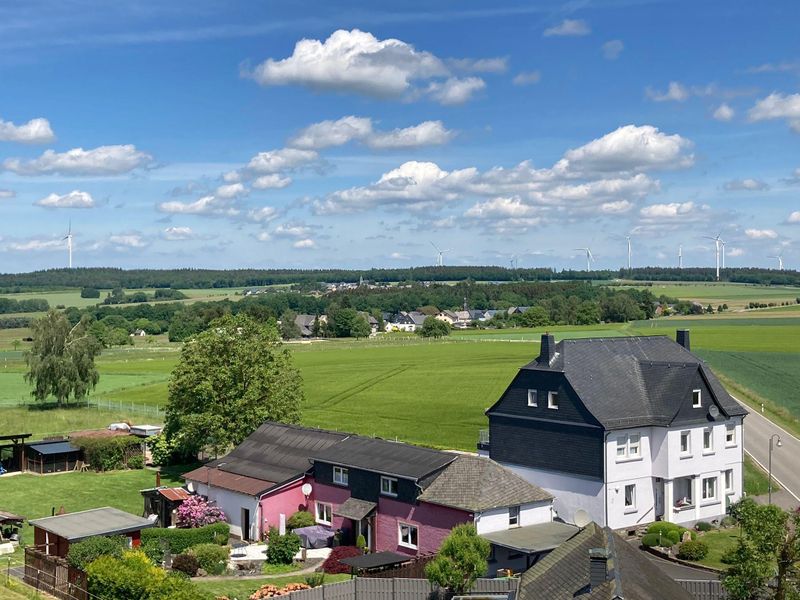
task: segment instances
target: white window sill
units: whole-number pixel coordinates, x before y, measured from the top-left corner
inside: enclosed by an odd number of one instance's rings
[[[678,506],[674,506],[673,509],[674,511],[679,512],[690,510],[694,510],[695,506],[694,504],[688,504],[690,505]]]
[[[685,459],[689,459],[693,458],[693,454],[689,453],[683,454],[683,453],[679,455],[679,457],[681,460]]]
[[[736,448],[737,446],[736,442],[731,444],[727,444],[726,443],[725,448]]]
[[[715,499],[717,498],[713,498],[711,499],[705,499],[701,502],[700,507],[704,507],[708,506],[717,505],[721,503],[721,500]]]
[[[628,507],[624,509],[624,514],[634,514],[638,512],[639,511],[635,508],[637,507]]]
[[[644,457],[640,456],[636,456],[634,457],[618,458],[616,459],[616,463],[626,463],[631,462],[642,461]]]
[[[418,550],[418,546],[413,545],[402,542],[398,542],[398,545],[405,548],[414,550]]]
[[[328,522],[320,520],[316,520],[315,522],[320,525],[330,526],[333,524],[330,522]]]
[[[714,455],[716,451],[712,450],[704,450],[702,454],[703,456],[707,456]]]

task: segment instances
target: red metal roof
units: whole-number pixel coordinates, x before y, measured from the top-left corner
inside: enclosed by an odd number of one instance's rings
[[[190,497],[189,492],[183,488],[163,488],[159,489],[159,493],[166,498],[171,501],[181,501],[185,500]]]
[[[227,472],[220,469],[203,466],[183,475],[183,479],[191,481],[205,484],[211,487],[216,487],[233,491],[252,496],[257,496],[276,484],[274,482],[263,480]]]

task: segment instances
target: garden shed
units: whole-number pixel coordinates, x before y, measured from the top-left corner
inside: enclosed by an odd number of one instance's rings
[[[153,515],[157,516],[155,523],[160,527],[166,528],[175,525],[175,520],[177,508],[191,495],[186,489],[179,487],[170,487],[160,486],[153,488],[145,489],[140,491],[144,500],[144,506],[143,517],[150,517]]]
[[[82,453],[81,449],[73,445],[67,440],[51,440],[27,443],[25,448],[26,464],[26,470],[41,474],[71,471],[82,458]]]
[[[21,471],[25,463],[25,440],[33,435],[29,433],[21,433],[19,434],[12,434],[0,435],[0,475],[9,472],[16,472]]]

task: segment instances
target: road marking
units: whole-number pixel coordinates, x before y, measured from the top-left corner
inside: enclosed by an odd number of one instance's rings
[[[799,502],[800,502],[800,498],[794,493],[790,490],[788,486],[782,482],[776,477],[772,475],[773,480],[777,482],[780,486]],[[745,448],[745,453],[763,470],[767,473],[767,468],[747,450]]]
[[[781,431],[788,436],[792,438],[800,444],[800,438],[797,437],[772,421],[772,420],[768,418],[756,410],[751,408],[745,403],[740,400],[731,394],[731,397],[739,403],[743,407],[748,410],[753,414],[757,415],[770,424]]]

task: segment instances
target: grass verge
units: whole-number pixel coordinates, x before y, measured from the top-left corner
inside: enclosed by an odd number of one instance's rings
[[[261,586],[268,584],[281,587],[291,583],[305,583],[305,575],[292,577],[244,579],[240,578],[218,579],[212,580],[194,579],[193,581],[200,590],[211,593],[217,596],[226,596],[232,599],[244,600]],[[324,583],[328,584],[349,579],[351,575],[345,574],[326,575]]]
[[[744,471],[744,490],[747,496],[760,496],[768,493],[769,489],[769,481],[767,473],[749,456],[745,454]],[[779,491],[781,488],[773,479],[773,492]]]

